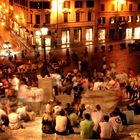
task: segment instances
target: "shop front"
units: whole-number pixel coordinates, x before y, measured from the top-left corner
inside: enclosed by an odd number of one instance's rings
[[[41,35],[41,31],[38,30],[36,31],[35,32],[34,44],[32,45],[38,46],[38,49],[41,50],[42,48],[43,42],[42,44],[43,36]],[[49,36],[45,36],[45,45],[47,50],[49,50],[51,45],[51,37]]]
[[[69,44],[70,42],[70,30],[69,29],[65,29],[63,30],[62,31],[62,35],[61,42],[62,40],[62,45],[65,44]]]
[[[126,28],[126,39],[132,39],[133,38],[132,29],[133,28]]]
[[[87,28],[86,29],[86,41],[89,41],[87,42],[92,41],[93,41],[93,28],[91,27]]]
[[[136,27],[135,29],[134,27],[134,39],[140,39],[140,27]]]
[[[74,31],[74,42],[76,43],[81,41],[81,28],[75,28]]]
[[[99,29],[98,32],[98,41],[101,42],[105,42],[106,36],[106,30],[104,29]]]

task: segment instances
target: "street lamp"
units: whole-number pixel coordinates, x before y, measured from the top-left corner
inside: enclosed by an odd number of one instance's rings
[[[48,30],[48,29],[45,25],[44,23],[41,29],[42,41],[42,45],[44,57],[42,69],[41,74],[42,77],[45,77],[47,74],[49,78],[50,76],[48,68],[48,64],[46,60],[46,52],[45,39],[46,34],[47,36]]]

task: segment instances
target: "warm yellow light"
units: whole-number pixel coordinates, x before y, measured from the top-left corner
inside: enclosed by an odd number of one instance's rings
[[[7,9],[4,11],[7,13],[10,11]]]
[[[23,18],[22,23],[25,24],[26,22],[25,18],[24,20]]]
[[[114,1],[116,6],[116,11],[121,11],[121,5],[125,3],[126,0],[116,0]]]
[[[5,22],[1,22],[1,26],[5,26]]]
[[[15,15],[15,18],[18,19],[20,17],[17,15]]]
[[[0,9],[2,9],[2,6],[0,4]]]
[[[56,1],[52,1],[52,11],[53,11],[57,10],[57,6]]]
[[[43,35],[47,35],[48,31],[48,28],[44,26],[41,28],[41,34]]]
[[[62,10],[63,8],[63,4],[64,0],[58,0],[58,10]]]
[[[10,6],[10,10],[14,11],[13,10],[13,6]]]
[[[122,4],[126,1],[124,0],[115,0],[115,3],[120,4]]]
[[[119,4],[120,2],[121,4],[124,3],[125,0],[117,0]]]
[[[37,30],[35,33],[36,36],[41,36],[41,32]]]
[[[2,7],[5,7],[5,3],[3,1],[2,3]]]
[[[52,1],[52,10],[54,11],[56,11],[59,10],[57,11],[62,10],[63,6],[63,4],[64,0],[56,0]]]

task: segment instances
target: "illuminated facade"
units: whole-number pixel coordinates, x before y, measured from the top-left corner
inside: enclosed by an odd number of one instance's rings
[[[57,42],[57,45],[61,45],[66,46],[73,45],[78,43],[93,42],[94,38],[95,21],[94,10],[94,1],[92,0],[81,1],[77,0],[23,0],[10,0],[10,6],[8,7],[12,6],[13,10],[13,15],[9,18],[10,26],[17,34],[26,39],[32,45],[40,45],[41,39],[40,35],[38,34],[41,27],[44,22],[49,29],[49,33],[47,37],[46,37],[48,41],[46,41],[47,45],[49,45],[54,46]]]
[[[57,46],[68,47],[72,45],[76,47],[78,45],[98,42],[102,42],[119,39],[140,39],[140,0],[8,0],[0,0],[1,4],[0,11],[1,9],[0,17],[5,19],[10,26],[15,32],[27,41],[30,45],[34,45],[41,46],[41,42],[40,29],[44,22],[49,30],[48,34],[46,37],[46,46]]]
[[[97,11],[96,9],[98,20],[97,28],[98,34],[98,40],[104,40],[105,38],[105,41],[115,40],[126,39],[140,39],[140,0],[100,0],[100,2],[98,4],[99,7],[95,8],[100,10]]]

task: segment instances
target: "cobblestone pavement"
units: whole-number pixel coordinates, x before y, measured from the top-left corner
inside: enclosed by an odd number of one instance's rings
[[[29,122],[24,124],[25,128],[23,129],[16,130],[12,130],[6,129],[5,132],[1,133],[0,134],[0,140],[40,140],[82,140],[79,135],[80,131],[80,129],[78,128],[74,128],[76,133],[68,136],[61,136],[53,134],[50,135],[46,134],[42,134],[41,129],[41,117],[39,116],[40,117],[36,117],[36,120],[32,122]],[[82,100],[83,103],[90,103],[92,100],[92,104],[93,106],[98,103],[99,104],[100,104],[103,109],[104,113],[108,113],[119,103],[116,97],[116,94],[111,92],[106,92],[102,91],[104,92],[99,92],[89,93],[85,95],[84,96]],[[116,135],[114,139],[117,140],[131,140],[135,139],[131,137],[130,134],[130,133],[135,132],[139,132],[140,134],[140,115],[136,115],[138,116],[135,116],[135,124],[133,125],[125,126],[123,132],[120,133]],[[67,102],[71,102],[72,100],[72,96],[66,95],[59,95],[57,98],[57,99],[62,101],[62,102],[64,106]]]

